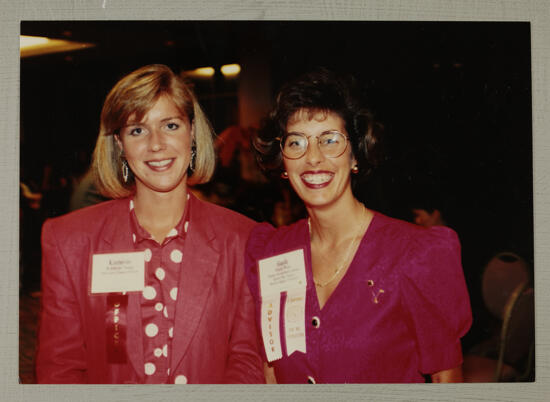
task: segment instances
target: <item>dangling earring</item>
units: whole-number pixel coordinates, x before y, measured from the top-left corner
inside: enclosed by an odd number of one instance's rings
[[[357,174],[359,171],[359,169],[357,165],[354,165],[351,170],[353,174]]]
[[[189,170],[191,174],[193,173],[195,169],[196,157],[196,145],[194,141],[193,142],[191,149],[191,157],[189,166]]]
[[[129,169],[128,164],[126,159],[125,158],[122,162],[122,175],[124,183],[127,183],[128,181],[129,173]]]
[[[287,171],[283,171],[281,174],[281,178],[286,179],[288,179],[289,176]]]

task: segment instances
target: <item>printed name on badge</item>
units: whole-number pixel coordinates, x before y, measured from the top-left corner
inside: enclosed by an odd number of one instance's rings
[[[273,294],[277,294],[288,290],[306,288],[306,278],[304,254],[303,249],[298,249],[293,251],[267,258],[259,261],[260,284],[261,296]]]
[[[99,254],[92,255],[92,267],[90,291],[92,294],[103,293],[124,292],[143,291],[145,284],[145,256],[143,251],[135,252]]]

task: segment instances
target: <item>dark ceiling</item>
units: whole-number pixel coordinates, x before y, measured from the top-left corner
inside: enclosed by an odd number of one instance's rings
[[[22,21],[20,33],[95,43],[94,48],[68,53],[26,58],[21,60],[21,93],[22,169],[39,171],[45,163],[70,163],[76,152],[91,152],[97,131],[99,111],[106,93],[120,77],[145,64],[164,63],[178,71],[260,59],[268,67],[270,83],[274,91],[289,78],[318,65],[357,75],[366,97],[387,129],[388,160],[379,177],[396,199],[400,198],[400,190],[422,176],[435,183],[461,205],[463,216],[473,214],[473,222],[490,222],[499,227],[511,226],[532,237],[532,192],[530,23],[431,22],[242,21]],[[231,104],[208,102],[224,93],[235,94],[236,90],[215,79],[211,85],[196,88],[218,133],[234,121],[225,111]],[[514,211],[511,223],[500,221]]]
[[[28,35],[45,35],[54,38],[94,43],[95,47],[70,55],[83,61],[101,61],[119,65],[142,65],[149,60],[157,58],[171,61],[184,69],[235,59],[239,57],[239,43],[246,34],[243,25],[231,26],[223,22],[203,24],[199,22],[162,22],[94,21],[36,22],[21,22],[21,33]],[[44,56],[55,60],[57,56]]]

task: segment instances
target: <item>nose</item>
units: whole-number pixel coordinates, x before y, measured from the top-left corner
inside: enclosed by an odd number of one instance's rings
[[[313,166],[317,165],[324,160],[324,156],[321,151],[318,143],[318,139],[315,137],[311,137],[308,142],[308,146],[306,150],[305,158],[307,163]]]
[[[149,144],[151,151],[156,152],[161,151],[164,147],[164,141],[163,134],[157,129],[152,129],[151,132],[149,139]]]

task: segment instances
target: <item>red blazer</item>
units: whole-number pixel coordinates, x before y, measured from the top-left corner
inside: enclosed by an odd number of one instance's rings
[[[88,295],[88,279],[92,253],[133,251],[127,198],[101,203],[46,222],[43,228],[42,306],[36,364],[37,379],[39,383],[140,383],[144,382],[143,335],[140,311],[140,293],[128,293],[127,320],[126,363],[116,364],[107,362],[106,343],[106,295]],[[189,383],[264,383],[264,378],[255,325],[254,306],[244,275],[244,246],[254,222],[236,213],[212,204],[201,201],[190,195],[190,230],[185,240],[179,285],[172,345],[170,382],[179,375],[185,375]]]

